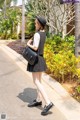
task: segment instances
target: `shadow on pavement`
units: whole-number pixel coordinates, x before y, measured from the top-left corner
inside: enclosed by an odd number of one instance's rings
[[[23,92],[21,93],[18,94],[20,95],[16,96],[24,102],[30,103],[35,99],[37,98],[37,90],[32,88],[25,88]],[[41,110],[43,110],[43,107],[41,106],[36,107]],[[49,110],[48,114],[52,114],[51,110],[50,112]]]
[[[23,92],[21,93],[18,94],[20,95],[16,96],[24,102],[30,103],[31,102],[35,99],[36,99],[37,95],[37,93],[36,89],[30,88],[25,88]]]
[[[24,102],[30,103],[35,99],[37,98],[37,90],[32,88],[25,88],[23,92],[21,93],[18,94],[20,95],[16,96]],[[41,110],[44,108],[41,106],[36,107]]]

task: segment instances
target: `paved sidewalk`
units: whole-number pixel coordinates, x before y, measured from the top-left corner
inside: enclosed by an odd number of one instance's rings
[[[38,115],[40,115],[36,118],[35,119],[44,120],[42,119],[47,120],[47,119],[52,120],[80,120],[80,103],[79,103],[70,96],[69,93],[67,93],[65,89],[56,81],[54,80],[49,76],[45,74],[43,74],[43,83],[49,96],[51,100],[55,105],[57,107],[53,107],[52,112],[54,114],[49,114],[49,116],[41,118],[43,117],[40,114],[41,110],[39,110],[39,111],[35,108],[38,112]],[[7,53],[5,54],[9,56],[8,59],[12,58],[12,60],[14,63],[15,64],[19,65],[17,66],[20,71],[19,67],[23,70],[20,72],[25,74],[24,75],[25,77],[29,79],[29,83],[23,78],[24,80],[22,81],[26,81],[26,88],[29,87],[31,89],[33,88],[34,90],[35,87],[32,82],[31,74],[30,73],[26,71],[26,62],[25,58],[24,60],[22,56],[18,54],[14,51],[8,47],[3,44],[0,48],[4,51],[4,54]],[[34,109],[31,109],[31,112],[35,115],[32,111]],[[16,78],[21,78],[21,73],[20,76]],[[29,95],[31,96],[28,96],[29,99],[32,95]],[[22,84],[21,82],[18,84]],[[31,118],[28,119],[30,120],[33,118],[29,119]],[[28,83],[29,86],[27,86]],[[21,92],[24,93],[26,92]],[[23,100],[23,95],[22,98]],[[15,71],[14,73],[16,73]],[[14,81],[13,79],[12,81]],[[23,88],[24,90],[24,87]],[[26,93],[27,95],[27,92]],[[29,108],[28,109],[29,111]],[[34,117],[33,119],[34,120]]]
[[[67,120],[61,112],[54,106],[50,112],[48,116],[42,116],[40,115],[42,108],[43,107],[33,108],[28,108],[27,105],[30,101],[36,97],[36,90],[31,78],[30,77],[30,76],[21,70],[16,64],[14,60],[12,60],[0,47],[0,114],[4,114],[3,113],[7,115],[7,119],[5,120]],[[46,88],[48,87],[48,85],[43,83]],[[52,90],[50,87],[49,92],[53,91]],[[53,97],[53,94],[52,95]]]

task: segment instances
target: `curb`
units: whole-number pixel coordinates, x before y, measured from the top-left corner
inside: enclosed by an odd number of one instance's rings
[[[53,100],[53,101],[55,105],[63,114],[66,118],[68,120],[80,120],[80,103],[75,100],[75,99],[71,97],[67,91],[62,87],[60,83],[59,83],[55,80],[45,73],[43,73],[42,78],[45,84],[46,84],[53,90],[54,96],[52,96]],[[19,67],[30,77],[31,77],[31,73],[30,73],[27,71],[26,70],[27,61],[22,57],[23,56],[19,54],[7,46],[3,44],[0,46],[0,47],[9,57],[10,55],[10,59],[11,57]]]

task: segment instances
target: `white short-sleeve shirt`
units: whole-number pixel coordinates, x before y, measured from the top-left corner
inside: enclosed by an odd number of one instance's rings
[[[39,33],[35,33],[34,36],[33,44],[35,48],[36,46],[38,49],[40,41],[40,37]]]

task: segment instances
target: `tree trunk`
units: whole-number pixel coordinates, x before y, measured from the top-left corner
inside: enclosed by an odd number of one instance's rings
[[[75,3],[75,55],[76,57],[80,56],[80,3]]]
[[[22,42],[25,42],[25,0],[22,0]]]
[[[6,0],[4,2],[4,20],[6,17]]]

